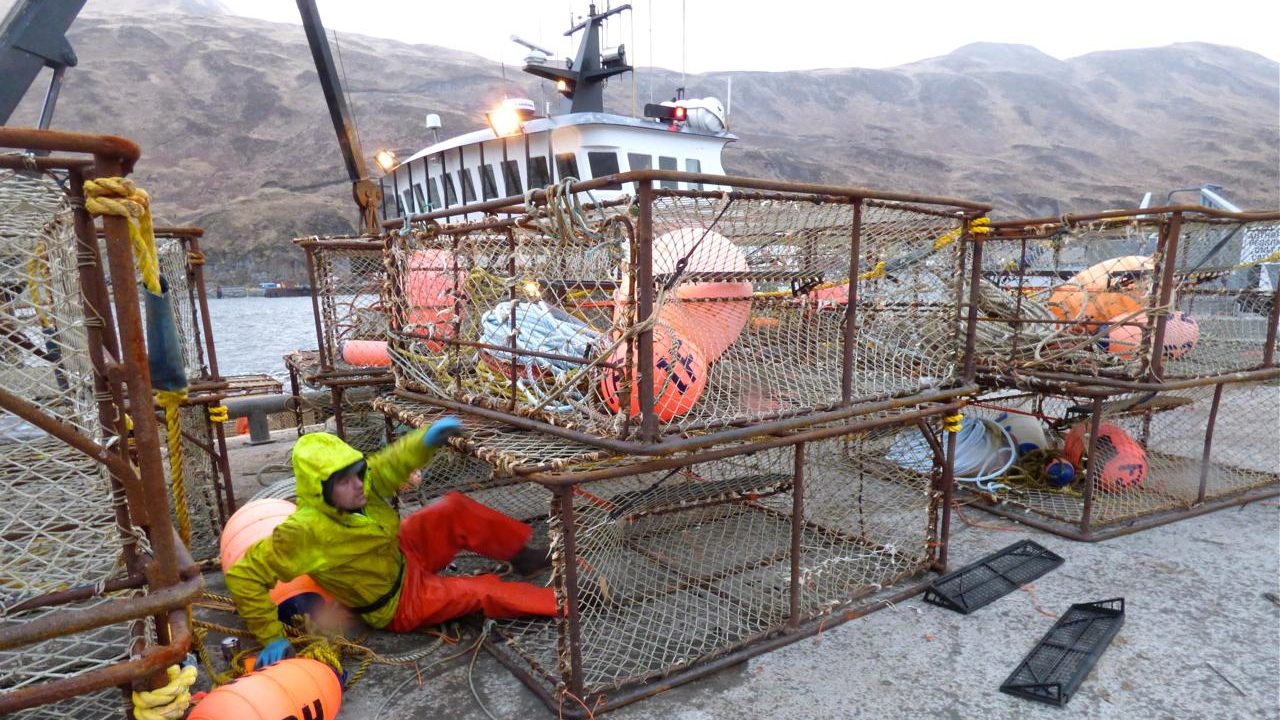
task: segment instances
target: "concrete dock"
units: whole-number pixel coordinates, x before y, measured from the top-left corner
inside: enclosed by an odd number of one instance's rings
[[[1280,518],[1280,503],[1265,500],[1094,544],[1073,542],[966,507],[953,520],[952,565],[954,569],[1022,538],[1031,538],[1067,559],[1064,564],[1027,587],[967,616],[911,599],[608,714],[616,720],[746,718],[982,718],[999,719],[1124,718],[1280,718]],[[497,718],[556,718],[523,684],[485,652],[430,668],[419,681],[412,669],[375,665],[345,696],[341,718],[481,720],[488,717],[473,696],[469,680],[488,712]],[[1125,597],[1126,624],[1065,708],[1051,707],[999,693],[1000,684],[1071,603]],[[239,497],[252,495],[255,469],[265,463],[285,463],[292,435],[286,430],[271,444],[234,451]],[[428,641],[424,635],[397,636],[379,633],[369,640],[381,652],[405,652]]]

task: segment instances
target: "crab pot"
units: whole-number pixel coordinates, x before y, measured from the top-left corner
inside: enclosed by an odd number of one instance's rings
[[[475,223],[478,211],[519,204],[515,198],[429,213],[426,221],[396,230],[387,239],[386,305],[395,385],[404,396],[588,443],[622,454],[662,454],[683,438],[702,436],[707,443],[727,441],[738,428],[757,425],[762,431],[851,418],[887,401],[915,404],[927,393],[963,394],[969,323],[958,314],[969,245],[960,241],[968,223],[987,207],[955,200],[739,178],[720,178],[721,190],[700,190],[703,176],[638,171],[575,185],[573,195],[533,193],[533,203]],[[615,181],[636,189],[635,196],[594,204],[589,191]]]
[[[137,409],[152,407],[152,392],[144,353],[127,350],[144,346],[138,286],[121,280],[137,276],[126,221],[120,217],[93,218],[84,210],[83,179],[124,175],[138,156],[138,146],[121,138],[0,127],[0,147],[21,151],[0,156],[0,415],[0,605],[0,716],[94,716],[106,693],[115,694],[117,712],[124,709],[118,687],[164,679],[164,668],[185,657],[190,641],[184,608],[201,590],[198,572],[172,527],[156,417]],[[131,439],[124,408],[133,408]],[[98,224],[105,233],[105,246],[98,243]]]
[[[319,351],[296,351],[284,357],[285,366],[289,374],[291,398],[288,409],[293,419],[299,437],[309,432],[324,431],[335,434],[363,452],[372,452],[385,446],[387,442],[384,416],[372,410],[371,399],[391,390],[390,378],[385,375],[376,376],[362,375],[333,376],[320,370]]]
[[[311,291],[318,350],[315,378],[320,379],[387,377],[390,362],[384,350],[379,354],[377,346],[387,340],[387,314],[380,300],[386,275],[383,257],[383,240],[377,237],[355,236],[351,237],[315,237],[301,238],[294,241],[305,253]]]
[[[945,563],[947,487],[939,419],[959,407],[955,402],[882,415],[733,446],[720,446],[660,459],[605,455],[593,447],[481,420],[454,448],[463,456],[486,460],[493,472],[428,474],[435,478],[470,477],[460,484],[424,482],[428,494],[460,489],[513,515],[549,528],[553,561],[549,578],[565,611],[563,618],[496,621],[486,647],[558,713],[579,718],[623,705],[804,637],[919,592]],[[383,397],[377,404],[387,414],[410,425],[429,425],[442,411],[422,403]],[[902,453],[902,447],[924,447],[923,453]]]
[[[982,239],[982,275],[977,292],[976,359],[979,369],[1060,379],[1073,374],[1125,379],[1179,380],[1274,367],[1280,286],[1280,212],[1230,213],[1189,206],[1176,208],[1119,210],[1097,215],[992,223],[992,233]]]
[[[1274,418],[1280,399],[1280,370],[1271,369],[1233,378],[1197,380],[1155,386],[1105,389],[1096,386],[1035,384],[1026,391],[1002,392],[980,398],[969,411],[1004,425],[1016,442],[1030,442],[1039,425],[1039,441],[1061,450],[1065,460],[1075,465],[1070,484],[1038,470],[1043,463],[1029,462],[1000,479],[994,491],[975,494],[988,510],[1075,540],[1097,541],[1280,493],[1280,482],[1274,433],[1258,431],[1261,418]],[[957,470],[956,488],[974,489]]]

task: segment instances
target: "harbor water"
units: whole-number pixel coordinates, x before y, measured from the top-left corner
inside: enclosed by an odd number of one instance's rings
[[[208,304],[220,374],[229,375],[264,373],[287,383],[287,376],[282,357],[296,350],[311,350],[318,347],[310,297],[273,298],[244,297],[236,298],[209,299]]]

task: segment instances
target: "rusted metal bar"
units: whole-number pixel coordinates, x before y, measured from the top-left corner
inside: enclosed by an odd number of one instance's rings
[[[320,304],[321,289],[318,284],[314,248],[306,247],[304,254],[309,283],[311,288],[311,300],[313,312],[313,322],[316,333],[321,371],[331,371],[333,363],[329,355],[329,350],[322,323],[322,310]]]
[[[1069,227],[1082,223],[1142,216],[1151,217],[1173,213],[1196,214],[1216,219],[1243,221],[1267,221],[1280,220],[1280,212],[1272,211],[1246,212],[1231,212],[1199,205],[1170,205],[1150,208],[1134,208],[1111,210],[1097,213],[1079,214],[1069,214],[1053,217],[1005,220],[992,222],[989,226],[999,229],[1040,228],[1044,226]]]
[[[111,276],[115,281],[110,283],[118,319],[121,349],[120,359],[129,372],[126,385],[130,407],[135,408],[152,408],[151,382],[140,311],[141,299],[135,282],[136,272],[130,243],[128,219],[106,214],[102,219],[107,235],[107,257]],[[147,565],[153,590],[178,584],[176,552],[171,530],[170,509],[159,444],[160,433],[152,412],[134,412],[134,437],[137,449],[140,482],[145,500],[142,508],[145,512],[156,562]],[[119,156],[96,155],[96,171],[102,176],[119,176],[125,169]]]
[[[1093,499],[1096,492],[1096,485],[1101,474],[1101,464],[1096,461],[1097,438],[1100,432],[1103,412],[1103,398],[1099,397],[1092,400],[1092,407],[1086,463],[1087,463],[1083,502],[1080,524],[1081,532],[1085,534],[1089,532],[1092,516]]]
[[[803,613],[801,590],[802,539],[804,524],[804,458],[806,446],[804,442],[794,444],[794,455],[792,493],[792,512],[790,520],[790,538],[789,557],[790,565],[789,598],[790,616],[786,625],[791,628],[799,628]]]
[[[125,685],[142,677],[162,672],[168,667],[179,662],[186,656],[192,640],[187,621],[185,610],[177,609],[168,611],[167,626],[171,628],[170,644],[147,647],[138,657],[113,665],[78,675],[6,692],[0,692],[0,716],[110,687]]]
[[[569,654],[569,676],[565,678],[571,691],[577,696],[582,697],[584,685],[582,659],[581,619],[579,604],[577,564],[578,560],[576,542],[576,521],[571,489],[566,488],[556,488],[555,493],[563,542],[563,554],[562,559],[565,606],[564,610],[567,626],[567,641]]]
[[[950,539],[950,526],[951,512],[954,496],[954,468],[956,441],[956,433],[947,432],[946,459],[942,467],[942,474],[940,482],[942,493],[940,515],[939,545],[937,549],[937,557],[934,568],[937,572],[943,573],[947,570]]]
[[[1000,374],[986,374],[983,382],[1004,383],[1016,386],[1036,385],[1038,380],[1056,384],[1053,388],[1073,393],[1086,394],[1098,393],[1113,394],[1120,392],[1164,391],[1187,389],[1220,383],[1237,383],[1267,381],[1280,377],[1280,367],[1270,367],[1259,369],[1220,374],[1195,378],[1175,379],[1162,382],[1150,382],[1042,371],[1025,371],[1015,376]]]
[[[1275,365],[1275,357],[1277,342],[1277,331],[1280,326],[1280,282],[1275,282],[1276,286],[1273,293],[1270,311],[1268,315],[1267,335],[1264,345],[1262,367],[1271,367]],[[1266,268],[1260,268],[1264,273]]]
[[[1181,213],[1174,212],[1167,227],[1167,236],[1161,260],[1163,273],[1160,282],[1159,296],[1157,308],[1161,311],[1156,318],[1153,341],[1151,346],[1150,379],[1158,383],[1163,377],[1164,341],[1166,334],[1168,317],[1171,310],[1175,280],[1175,267],[1177,263],[1182,217]]]
[[[301,248],[334,251],[355,251],[366,252],[372,255],[380,255],[383,247],[383,240],[381,236],[371,235],[364,235],[357,238],[322,238],[318,236],[312,236],[294,239],[293,243]]]
[[[1199,484],[1196,504],[1204,502],[1207,491],[1207,484],[1211,467],[1211,455],[1213,438],[1221,400],[1225,386],[1223,383],[1218,383],[1215,388],[1205,432]]]
[[[649,323],[654,313],[653,242],[653,188],[651,182],[640,182],[638,186],[637,251],[634,259],[636,274],[635,290],[637,297],[635,323]],[[655,442],[658,436],[658,419],[655,412],[654,381],[654,354],[653,331],[650,326],[638,335],[636,366],[631,373],[638,385],[639,412],[641,417],[641,439],[646,442]],[[629,408],[629,400],[619,398],[620,404]]]
[[[43,171],[48,170],[67,170],[82,171],[90,168],[94,165],[91,159],[80,157],[56,156],[35,156],[12,154],[0,155],[0,168],[16,170],[23,170],[34,169]]]
[[[509,409],[514,412],[518,403],[518,384],[516,380],[519,376],[518,364],[516,351],[518,347],[516,341],[518,329],[516,307],[517,296],[514,281],[517,272],[516,253],[516,241],[514,232],[509,227],[506,233],[508,248],[508,277],[513,279],[513,284],[508,289],[508,299],[511,303],[511,307],[509,319],[509,336],[508,351],[511,355],[510,366],[511,379],[508,403]],[[528,152],[528,144],[526,138],[526,156]],[[460,158],[460,172],[466,172],[461,166]]]
[[[207,346],[207,358],[211,380],[221,380],[217,361],[211,319],[209,311],[207,289],[202,266],[197,266],[194,270],[201,321]],[[200,239],[203,234],[203,229],[199,235],[194,234],[190,236],[189,245],[191,252],[203,255],[200,243]]]
[[[131,485],[140,492],[130,466],[125,459],[116,454],[111,450],[80,434],[70,425],[48,415],[38,406],[12,394],[6,389],[0,386],[0,407],[52,436],[96,461],[102,463],[114,474],[118,474],[122,482],[127,488]]]
[[[123,173],[131,172],[133,164],[140,156],[139,146],[130,140],[116,136],[87,134],[27,128],[12,128],[0,127],[0,146],[33,150],[80,153],[95,155],[95,162],[100,162],[101,157],[114,159]]]
[[[843,355],[842,359],[841,392],[842,402],[847,405],[852,401],[854,351],[856,347],[857,295],[861,245],[862,203],[860,199],[854,201],[851,233],[848,278],[848,295],[846,303],[842,344]]]
[[[974,382],[976,371],[976,333],[982,265],[983,245],[980,237],[975,240],[969,229],[967,221],[962,228],[962,234],[959,241],[971,248],[968,307],[967,317],[965,321],[966,335],[962,364],[963,370],[962,380],[967,383]]]

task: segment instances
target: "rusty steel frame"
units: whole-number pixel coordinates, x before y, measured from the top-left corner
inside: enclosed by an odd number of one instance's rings
[[[173,531],[156,418],[150,412],[134,413],[133,448],[126,441],[100,444],[66,427],[36,406],[0,390],[0,407],[29,421],[108,468],[113,495],[125,498],[117,508],[127,584],[143,578],[148,593],[137,597],[116,599],[87,611],[61,610],[32,622],[0,629],[0,648],[9,648],[123,621],[155,617],[160,644],[146,649],[141,656],[93,671],[0,694],[0,715],[113,686],[155,687],[168,682],[164,669],[186,655],[191,639],[185,610],[202,588],[201,577],[184,572],[191,560]],[[77,255],[90,356],[103,431],[108,438],[126,437],[124,408],[151,408],[152,395],[138,291],[134,282],[105,283],[106,273],[98,247],[94,220],[84,208],[82,186],[85,178],[119,176],[130,172],[140,153],[137,145],[124,138],[21,128],[0,128],[0,146],[17,150],[80,154],[37,158],[5,157],[0,166],[22,168],[33,162],[38,169],[67,172],[77,240]],[[106,241],[106,261],[111,278],[132,278],[136,275],[126,219],[108,216],[102,218]],[[126,532],[126,523],[146,530],[153,554],[145,563]],[[76,596],[51,594],[30,599],[45,606],[73,601]]]
[[[1205,501],[1210,459],[1223,389],[1228,385],[1280,380],[1280,367],[1220,376],[1213,376],[1166,383],[1118,383],[1105,387],[1096,386],[1096,378],[1078,377],[1045,381],[1026,377],[1012,378],[1000,375],[989,386],[993,389],[1020,389],[1038,393],[1082,396],[1090,398],[1090,428],[1087,457],[1094,455],[1096,438],[1104,416],[1103,403],[1107,398],[1136,392],[1186,389],[1213,386],[1214,391],[1203,439],[1197,499],[1189,507],[1155,511],[1124,519],[1111,520],[1101,527],[1094,525],[1093,506],[1095,468],[1090,468],[1084,487],[1083,507],[1078,520],[1073,521],[1002,499],[994,499],[987,494],[965,491],[975,506],[1002,517],[1076,541],[1095,542],[1128,534],[1226,508],[1280,496],[1280,484],[1244,489],[1236,493]]]
[[[935,577],[946,572],[951,508],[950,475],[955,444],[954,433],[949,433],[940,472],[930,481],[926,563],[916,577],[923,577],[892,592],[890,597],[868,597],[874,590],[848,598],[843,606],[806,615],[802,609],[799,565],[805,521],[803,496],[806,443],[888,426],[910,427],[961,410],[966,401],[954,399],[946,403],[853,422],[800,430],[794,433],[690,454],[593,471],[539,472],[522,477],[550,488],[557,526],[561,528],[563,543],[559,559],[563,572],[554,575],[566,604],[559,636],[562,657],[568,656],[568,665],[559,669],[563,677],[538,679],[533,668],[496,649],[507,642],[495,629],[485,640],[485,648],[535,693],[551,711],[567,717],[584,717],[611,710],[705,676],[720,669],[783,646],[886,606],[883,599],[895,604],[922,592]],[[578,606],[578,562],[573,495],[578,486],[601,480],[674,468],[786,446],[794,447],[790,540],[784,560],[790,565],[788,616],[775,627],[746,637],[665,675],[627,682],[615,691],[586,692],[582,662],[581,610]],[[546,689],[547,679],[563,689],[557,694]],[[936,455],[938,442],[930,436]]]

